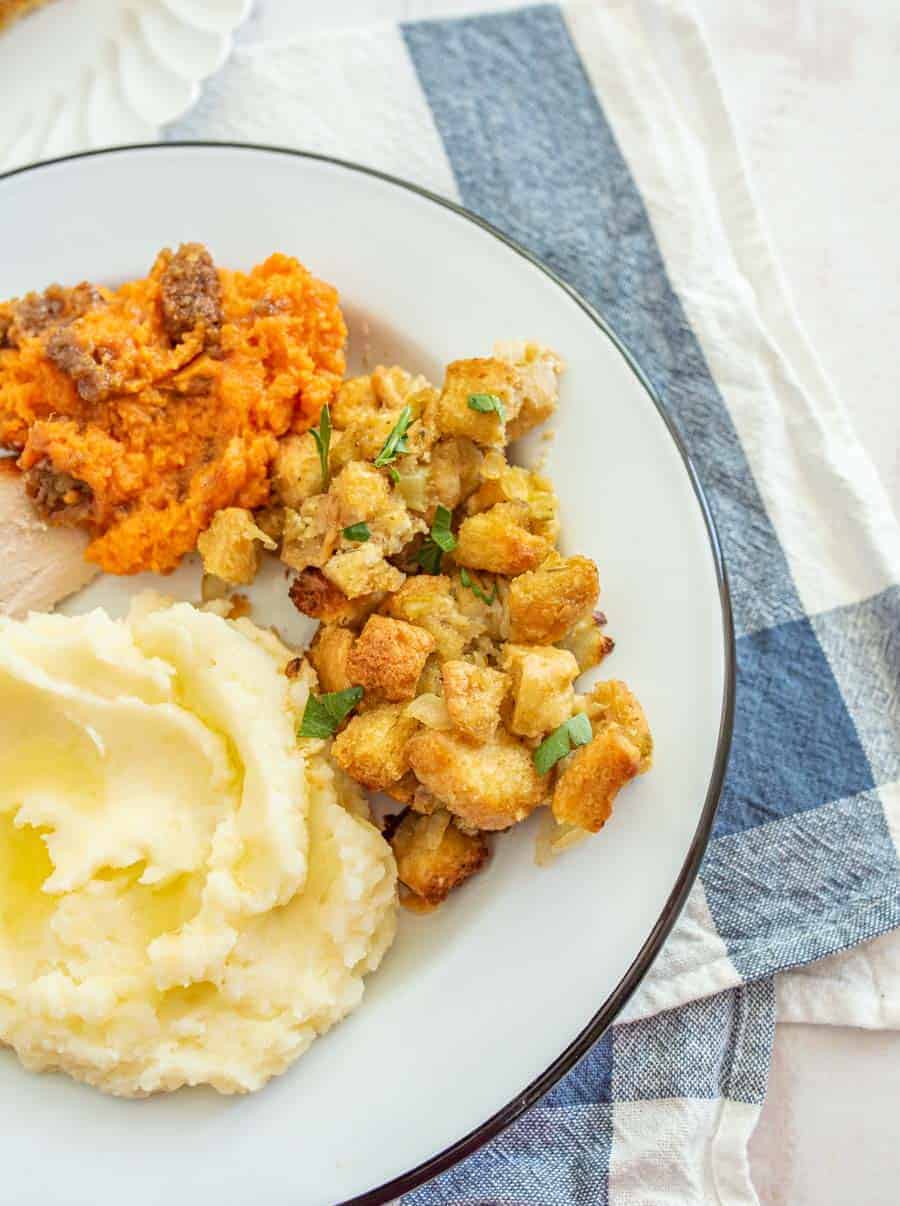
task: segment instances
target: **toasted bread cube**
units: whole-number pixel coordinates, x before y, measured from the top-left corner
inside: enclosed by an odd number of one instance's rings
[[[335,553],[323,567],[323,573],[327,579],[351,600],[378,591],[397,591],[405,579],[405,575],[385,560],[379,546],[374,542],[368,542],[350,551]]]
[[[639,751],[640,759],[639,773],[648,770],[652,762],[653,740],[642,706],[627,685],[620,680],[608,680],[596,683],[586,700],[584,709],[591,721],[595,734],[610,726],[616,726],[623,731]]]
[[[309,657],[315,669],[323,691],[328,693],[346,690],[353,685],[348,673],[347,664],[354,641],[354,634],[349,628],[326,624],[321,625],[309,650]]]
[[[508,426],[507,436],[511,440],[517,439],[553,415],[558,401],[558,379],[564,368],[563,360],[553,352],[535,343],[523,341],[511,341],[495,344],[494,355],[513,364],[518,372],[522,397],[522,403],[518,414]]]
[[[276,544],[255,523],[251,512],[242,508],[230,507],[216,512],[208,529],[199,536],[197,546],[202,558],[205,572],[233,584],[244,584],[252,582],[258,569],[261,545],[272,550]]]
[[[507,676],[501,672],[487,667],[480,667],[464,661],[453,660],[444,662],[442,669],[442,678],[445,704],[451,720],[458,730],[475,741],[483,743],[493,739],[500,721],[500,707],[509,687]]]
[[[463,438],[441,439],[432,450],[429,471],[429,478],[434,501],[443,505],[452,511],[460,502],[469,497],[478,485],[479,471],[484,456],[472,440]]]
[[[521,574],[511,583],[509,597],[510,639],[516,643],[531,644],[549,644],[562,640],[573,626],[591,612],[599,596],[599,580],[596,565],[584,556],[562,557],[555,553],[535,570]]]
[[[297,575],[290,586],[289,595],[298,611],[324,623],[358,627],[383,601],[383,592],[377,592],[350,600],[316,568],[309,568]]]
[[[468,405],[471,395],[494,395],[501,400],[507,423],[518,415],[521,403],[518,373],[512,365],[499,359],[482,358],[455,361],[447,366],[444,383],[438,403],[436,419],[438,428],[443,435],[466,437],[481,446],[503,447],[506,442],[506,425],[495,410],[481,412]]]
[[[554,543],[559,535],[558,500],[553,486],[549,479],[537,473],[519,466],[505,465],[499,475],[485,480],[479,488],[468,500],[466,508],[469,514],[479,513],[500,502],[517,501],[525,503],[528,508],[528,526],[530,531]]]
[[[530,750],[501,729],[491,742],[479,745],[459,734],[428,730],[417,732],[408,742],[406,752],[411,766],[419,781],[451,811],[469,825],[477,829],[492,830],[504,829],[523,819],[542,802],[548,789],[546,781],[536,772]]]
[[[600,663],[616,647],[613,638],[604,633],[599,623],[590,615],[578,621],[565,637],[558,642],[559,647],[566,649],[573,653],[578,663],[580,671],[584,672]]]
[[[334,759],[353,779],[371,790],[388,791],[401,780],[410,768],[406,747],[419,727],[415,719],[403,716],[403,704],[385,703],[352,717],[350,721],[334,740],[331,753]]]
[[[272,482],[275,501],[298,512],[306,500],[324,489],[321,465],[317,445],[312,435],[307,432],[301,435],[291,435],[280,440],[272,471]]]
[[[428,817],[408,811],[389,840],[396,859],[400,882],[432,906],[442,903],[451,891],[483,867],[489,856],[487,840],[482,833],[467,834],[461,831],[447,811],[441,810]]]
[[[593,832],[598,831],[610,816],[617,793],[631,779],[649,769],[652,761],[652,737],[641,705],[627,686],[618,680],[597,683],[585,702],[585,710],[591,721],[594,736],[591,742],[574,753],[559,776],[552,800],[552,812],[559,822],[573,824]]]
[[[619,728],[614,727],[603,731],[574,753],[559,777],[552,797],[552,812],[558,822],[572,824],[591,832],[599,831],[611,815],[614,801],[619,790],[640,772],[640,751]]]
[[[434,638],[438,655],[443,660],[458,659],[473,640],[484,631],[479,621],[467,618],[459,609],[451,591],[450,579],[444,575],[432,575],[420,574],[406,579],[400,589],[387,601],[386,610],[390,615],[426,629]]]
[[[512,704],[509,726],[512,732],[523,737],[537,738],[559,726],[572,715],[574,700],[573,682],[580,672],[573,653],[550,646],[524,646],[507,644],[503,651],[503,663],[510,676]]]
[[[466,518],[460,526],[453,556],[457,563],[466,567],[511,576],[515,576],[534,569],[543,562],[552,551],[552,543],[543,537],[532,533],[528,526],[529,519],[527,504],[520,502],[503,502],[486,511]]]
[[[402,621],[375,614],[369,618],[351,650],[347,665],[350,682],[363,686],[367,692],[376,692],[389,701],[411,700],[415,695],[418,681],[428,656],[435,647],[434,638],[424,629]]]
[[[337,501],[341,528],[372,520],[388,505],[389,489],[386,477],[371,465],[359,460],[354,460],[345,465],[335,477],[329,490]]]
[[[290,567],[299,571],[311,566],[322,567],[332,555],[340,538],[339,511],[337,501],[328,494],[318,494],[305,501],[298,512],[291,509],[285,509],[282,537],[281,560]]]

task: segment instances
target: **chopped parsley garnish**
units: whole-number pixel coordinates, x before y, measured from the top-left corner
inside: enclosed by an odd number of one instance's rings
[[[367,523],[361,522],[349,526],[343,529],[343,536],[349,541],[362,543],[368,541],[371,537],[371,533]]]
[[[495,581],[490,595],[471,577],[466,569],[462,567],[460,575],[460,580],[463,586],[468,589],[481,601],[490,607],[497,600],[497,589]]]
[[[496,412],[501,422],[505,423],[506,419],[505,410],[502,400],[497,395],[489,393],[478,393],[468,395],[468,407],[480,413]]]
[[[546,737],[533,753],[534,764],[539,774],[544,775],[561,759],[567,755],[572,749],[586,744],[591,740],[592,732],[590,721],[586,714],[580,713],[571,717]]]
[[[374,463],[379,468],[387,466],[401,455],[409,452],[406,434],[412,420],[412,412],[409,405],[405,405],[401,411],[397,421],[386,440]]]
[[[456,539],[450,528],[453,513],[446,507],[438,503],[429,535],[416,553],[416,561],[428,574],[435,575],[440,573],[443,553],[452,551],[456,546]]]
[[[319,427],[310,429],[312,435],[316,443],[319,455],[322,477],[322,488],[327,490],[329,479],[329,457],[332,428],[329,406],[325,404],[320,413]]]
[[[392,465],[389,468],[389,474],[392,480],[395,485],[399,485],[401,481],[400,475],[397,469]]]
[[[360,685],[342,691],[316,696],[310,694],[303,716],[299,732],[300,737],[319,738],[328,738],[332,736],[343,721],[362,699],[364,692]]]

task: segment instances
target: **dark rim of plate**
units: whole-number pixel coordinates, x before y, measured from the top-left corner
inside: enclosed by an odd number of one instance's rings
[[[686,448],[667,410],[640,366],[598,311],[541,260],[481,217],[454,202],[406,180],[351,161],[312,152],[240,142],[176,141],[161,143],[127,145],[75,153],[0,173],[0,181],[68,161],[134,151],[151,152],[176,148],[231,149],[291,156],[315,161],[378,178],[436,204],[487,232],[554,282],[574,301],[617,348],[659,413],[681,457],[705,523],[717,579],[721,613],[725,678],[716,753],[701,816],[683,865],[658,920],[617,986],[575,1039],[548,1068],[499,1111],[444,1150],[404,1174],[343,1202],[338,1206],[379,1206],[415,1189],[473,1153],[508,1126],[558,1082],[603,1035],[642,981],[679,915],[697,875],[711,832],[727,769],[733,729],[735,686],[735,651],[731,603],[723,554],[708,500]]]

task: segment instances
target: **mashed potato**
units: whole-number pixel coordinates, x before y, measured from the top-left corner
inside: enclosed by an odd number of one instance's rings
[[[0,618],[0,1036],[30,1069],[59,1069],[111,1093],[132,1096],[205,1082],[226,1093],[256,1090],[361,1001],[363,975],[377,966],[394,934],[396,868],[389,848],[375,828],[361,817],[356,789],[325,763],[315,742],[298,750],[294,732],[307,688],[281,673],[289,652],[246,620],[232,623],[188,606],[144,602],[122,623],[98,611],[79,618],[33,615],[24,623]]]

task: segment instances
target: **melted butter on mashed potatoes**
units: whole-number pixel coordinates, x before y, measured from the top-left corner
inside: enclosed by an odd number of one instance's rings
[[[390,849],[363,814],[356,788],[325,763],[316,742],[298,750],[294,732],[307,688],[281,673],[290,653],[247,620],[232,622],[183,604],[139,599],[128,621],[114,621],[100,611],[76,618],[37,614],[22,622],[0,619],[0,1036],[30,1069],[59,1069],[111,1093],[132,1096],[207,1082],[223,1093],[256,1090],[359,1003],[363,976],[377,966],[394,935],[396,871]]]

